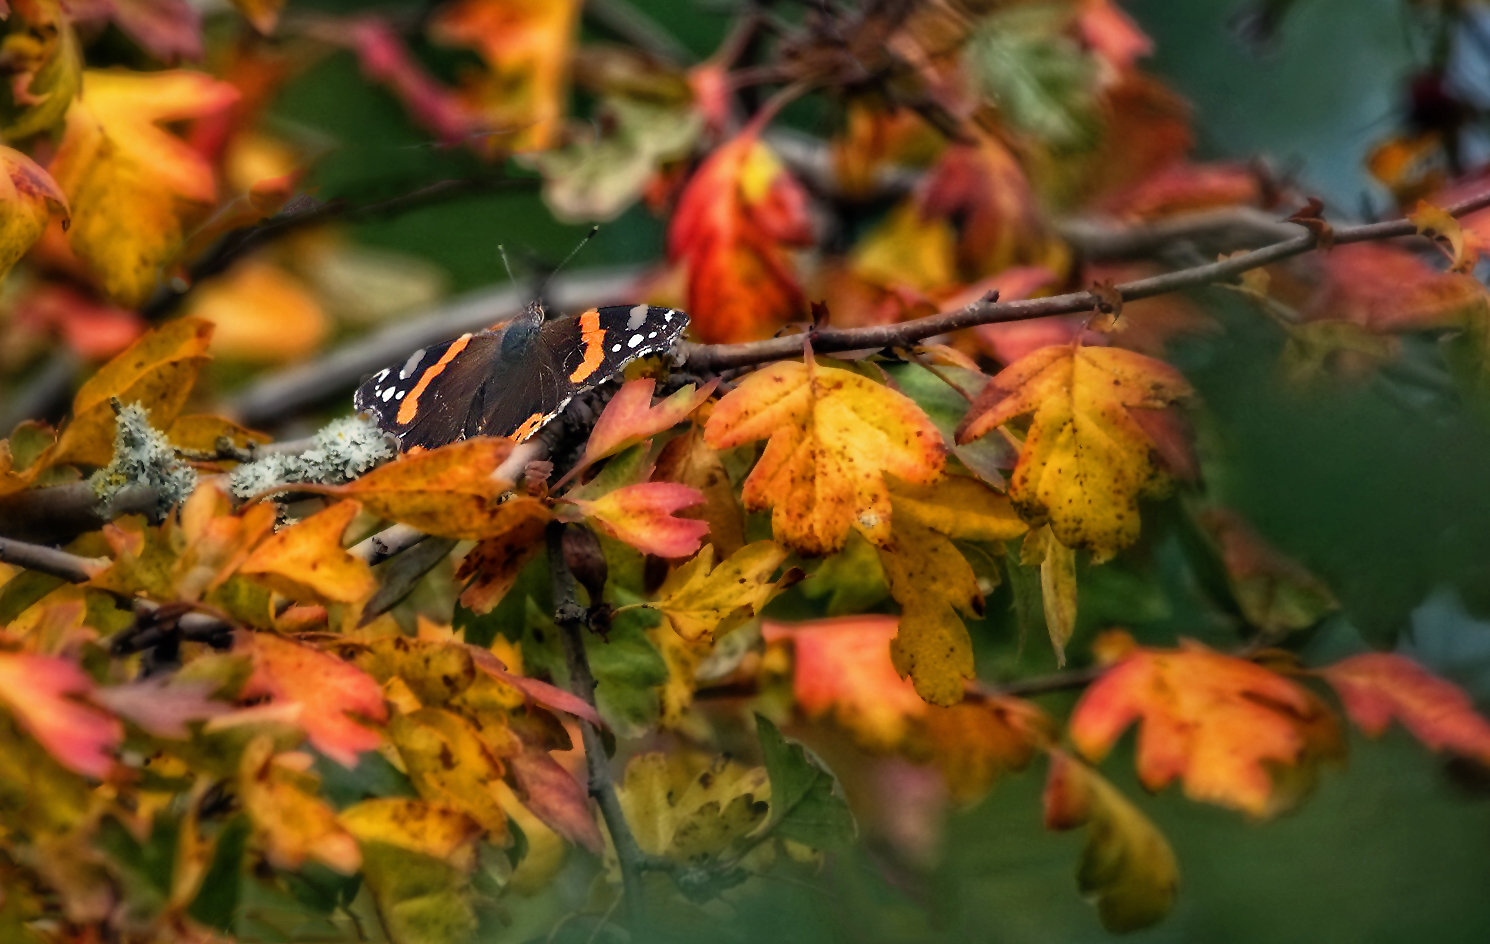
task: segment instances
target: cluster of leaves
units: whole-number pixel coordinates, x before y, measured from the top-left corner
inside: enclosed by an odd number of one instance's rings
[[[1053,217],[1081,209],[1133,233],[1218,211],[1276,209],[1295,194],[1252,166],[1195,163],[1184,104],[1138,66],[1151,43],[1113,2],[817,4],[797,18],[746,15],[712,58],[692,67],[632,47],[578,44],[574,0],[454,0],[412,25],[381,16],[280,18],[276,3],[241,1],[209,73],[158,67],[205,54],[200,23],[178,0],[119,0],[76,15],[53,0],[17,0],[5,25],[4,181],[0,268],[15,269],[15,357],[54,332],[103,365],[78,389],[61,428],[26,421],[0,447],[0,937],[22,942],[358,939],[371,927],[396,944],[442,944],[570,923],[684,935],[722,927],[775,877],[812,882],[828,857],[884,823],[799,740],[870,765],[907,761],[956,805],[980,801],[1000,776],[1044,758],[1046,827],[1090,830],[1077,881],[1112,930],[1148,927],[1171,908],[1180,869],[1165,836],[1099,769],[1131,726],[1138,781],[1264,820],[1305,800],[1324,763],[1344,760],[1343,718],[1374,736],[1396,721],[1429,747],[1490,765],[1490,726],[1462,691],[1400,654],[1370,652],[1309,666],[1297,642],[1340,608],[1328,586],[1214,500],[1182,411],[1203,409],[1165,345],[1217,326],[1193,300],[1125,301],[1117,281],[1150,272],[1152,263],[1085,264]],[[666,254],[639,293],[690,311],[693,339],[735,352],[727,377],[637,363],[590,420],[564,418],[542,440],[559,469],[509,440],[478,438],[396,457],[356,422],[330,428],[296,459],[258,457],[272,437],[195,407],[213,400],[196,382],[209,360],[295,359],[316,349],[331,327],[298,252],[234,254],[248,235],[267,240],[331,209],[294,198],[307,155],[265,130],[262,111],[289,74],[341,48],[433,138],[495,167],[531,168],[556,218],[606,221],[641,201],[666,219]],[[1490,309],[1475,270],[1481,238],[1415,188],[1403,209],[1448,258],[1448,272],[1411,244],[1357,242],[1256,271],[1225,288],[1279,325],[1287,376],[1316,384],[1385,363],[1409,332],[1441,331],[1466,383],[1483,376]],[[1139,641],[1121,628],[1077,638],[1079,583],[1148,554],[1162,528],[1183,535],[1234,635],[1232,651],[1186,639]],[[982,324],[921,345],[916,320],[989,297],[1035,297],[1090,285],[1095,311],[1020,324]],[[986,682],[975,658],[1003,628],[1045,630],[1054,675],[1019,665]],[[788,161],[787,106],[808,93],[832,100],[840,120],[813,160]],[[107,18],[150,69],[84,69]],[[423,44],[471,51],[460,85],[448,84],[419,58]],[[889,330],[840,360],[813,349],[825,330]],[[1334,232],[1314,205],[1294,216],[1326,250]],[[569,82],[589,91],[593,122],[569,118]],[[787,357],[763,343],[812,319]],[[39,523],[24,510],[68,501],[77,513]]]

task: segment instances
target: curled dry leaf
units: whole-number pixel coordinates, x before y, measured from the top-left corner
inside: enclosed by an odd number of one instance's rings
[[[1419,201],[1415,209],[1408,217],[1414,223],[1419,233],[1442,244],[1446,244],[1452,271],[1459,273],[1471,273],[1479,260],[1481,251],[1487,247],[1487,242],[1478,232],[1467,228],[1460,221],[1441,208],[1425,201]]]
[[[1320,759],[1339,757],[1344,747],[1335,717],[1318,698],[1292,680],[1252,662],[1218,653],[1188,640],[1177,650],[1135,649],[1106,670],[1084,693],[1070,719],[1070,736],[1082,756],[1100,762],[1130,723],[1142,720],[1137,753],[1138,775],[1145,788],[1157,792],[1178,776],[1183,778],[1185,793],[1189,798],[1239,809],[1255,817],[1266,817],[1286,808],[1311,786],[1313,771]]]
[[[974,402],[956,435],[958,443],[969,442],[1022,415],[1034,414],[1012,479],[1009,496],[1025,519],[1036,523],[1048,520],[1056,538],[1069,547],[1090,549],[1099,562],[1134,542],[1140,533],[1139,495],[1159,493],[1169,485],[1169,475],[1157,460],[1152,439],[1133,415],[1134,411],[1164,409],[1192,392],[1178,371],[1164,363],[1129,351],[1072,344],[1040,348],[994,376]]]
[[[67,130],[50,169],[68,197],[73,216],[67,239],[74,252],[93,269],[105,293],[125,307],[137,307],[155,290],[162,270],[176,260],[190,228],[204,219],[216,201],[217,189],[211,164],[186,143],[163,129],[162,124],[207,116],[230,106],[239,97],[236,88],[203,74],[183,71],[149,73],[91,70],[85,76],[87,95],[75,101],[67,115]]]
[[[149,412],[151,423],[162,430],[169,427],[185,403],[200,368],[205,363],[213,325],[200,319],[184,318],[166,323],[138,339],[85,382],[74,397],[71,422],[65,428],[50,462],[105,466],[112,458],[116,423],[110,400],[117,399],[126,405],[138,404]]]
[[[1381,736],[1394,718],[1431,750],[1446,749],[1490,766],[1490,721],[1475,710],[1473,702],[1463,690],[1403,656],[1385,653],[1369,653],[1352,657],[1319,670],[1319,674],[1337,691],[1348,717],[1370,736]]]
[[[1094,770],[1060,750],[1050,752],[1050,767],[1043,798],[1046,829],[1067,830],[1088,824],[1092,828],[1078,871],[1078,885],[1083,894],[1094,895],[1102,923],[1109,931],[1122,932],[1146,928],[1163,918],[1172,906],[1178,883],[1177,863],[1170,845],[1149,819]]]
[[[361,507],[354,500],[336,503],[304,520],[270,536],[255,548],[239,568],[241,573],[253,575],[270,588],[294,599],[310,598],[325,602],[355,603],[364,600],[374,592],[378,584],[366,562],[343,549],[343,535]]]
[[[747,510],[771,509],[775,540],[803,556],[823,556],[841,549],[851,526],[880,548],[891,544],[891,504],[884,472],[913,483],[927,484],[940,477],[945,460],[942,438],[931,420],[908,397],[851,371],[818,363],[809,353],[805,363],[777,362],[749,375],[715,407],[704,429],[708,445],[718,450],[770,437],[764,452],[744,484],[743,497]]]
[[[305,731],[313,747],[349,769],[357,764],[359,752],[374,749],[382,742],[381,734],[361,722],[383,723],[387,718],[387,710],[379,686],[373,678],[355,666],[322,651],[266,633],[240,633],[235,643],[235,651],[245,652],[253,658],[254,670],[242,693],[245,698],[267,697],[276,703],[297,706],[296,721]]]
[[[41,235],[53,212],[61,212],[65,222],[68,217],[67,199],[53,178],[29,157],[11,148],[0,146],[0,201],[0,277],[4,276]]]
[[[570,499],[582,514],[612,536],[648,554],[673,558],[687,556],[698,551],[703,535],[708,531],[708,523],[673,515],[680,509],[702,504],[704,496],[695,489],[674,483],[648,482],[618,488],[594,500]]]
[[[459,539],[479,539],[502,532],[512,524],[509,516],[503,513],[502,495],[511,490],[511,484],[492,477],[495,471],[512,450],[512,441],[480,436],[433,450],[406,454],[335,490],[358,501],[373,514],[405,524],[431,535]]]
[[[696,171],[681,194],[668,231],[668,258],[686,267],[687,303],[693,329],[701,341],[712,343],[748,341],[771,336],[784,322],[807,313],[805,301],[788,250],[813,242],[805,192],[762,141],[758,121],[712,153]]]
[[[1078,600],[1074,551],[1058,542],[1047,525],[1029,532],[1022,546],[1021,563],[1027,566],[1038,566],[1040,570],[1041,597],[1046,626],[1059,666],[1065,666],[1065,648],[1074,633]]]

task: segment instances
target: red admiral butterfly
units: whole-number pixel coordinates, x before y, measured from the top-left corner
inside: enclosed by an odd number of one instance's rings
[[[647,305],[595,307],[578,315],[545,321],[543,306],[533,301],[512,321],[411,353],[405,361],[374,374],[355,392],[355,409],[374,415],[377,424],[397,437],[401,451],[416,446],[433,448],[480,434],[524,441],[557,416],[574,397],[618,375],[633,359],[671,349],[689,322],[686,312]]]

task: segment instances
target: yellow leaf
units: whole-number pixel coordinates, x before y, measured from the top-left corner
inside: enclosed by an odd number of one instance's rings
[[[426,800],[459,809],[479,823],[493,843],[504,846],[508,840],[507,818],[491,786],[503,777],[504,767],[478,732],[461,716],[440,709],[424,708],[395,718],[390,727],[390,733],[415,787]]]
[[[969,442],[1024,414],[1034,415],[1011,482],[1010,497],[1021,514],[1033,524],[1048,520],[1057,539],[1068,547],[1090,549],[1100,561],[1136,541],[1140,532],[1138,496],[1157,493],[1168,486],[1169,476],[1157,458],[1154,442],[1133,412],[1162,409],[1192,392],[1180,373],[1162,362],[1122,349],[1059,344],[1033,351],[995,376],[978,396],[956,433],[958,443]]]
[[[456,574],[457,580],[467,582],[459,598],[461,605],[480,615],[488,614],[514,586],[522,569],[543,547],[543,533],[551,517],[547,506],[529,497],[516,497],[500,506],[496,517],[507,522],[501,531],[480,541],[462,560]]]
[[[658,590],[658,599],[651,606],[665,614],[678,634],[686,640],[712,639],[728,632],[757,615],[772,597],[801,578],[801,572],[793,568],[776,581],[770,578],[787,556],[787,551],[771,541],[760,541],[746,546],[715,567],[713,545],[707,545],[693,558],[673,571]]]
[[[239,797],[255,826],[256,832],[270,863],[279,868],[295,870],[307,859],[314,859],[343,874],[353,874],[362,866],[362,859],[355,839],[337,821],[336,815],[327,804],[315,795],[316,779],[276,761],[272,739],[260,735],[250,743],[242,756],[239,773]]]
[[[1481,249],[1485,248],[1485,240],[1472,230],[1466,230],[1460,221],[1441,208],[1420,200],[1408,218],[1413,222],[1419,233],[1441,243],[1446,243],[1451,262],[1452,272],[1471,273],[1479,259]]]
[[[1005,542],[1026,533],[1028,527],[1015,512],[1008,498],[977,479],[962,475],[949,475],[928,485],[891,480],[890,485],[895,515],[903,515],[952,539],[970,541]]]
[[[949,539],[907,515],[903,521],[898,513],[895,519],[895,539],[891,550],[880,550],[880,558],[891,593],[901,607],[899,631],[890,648],[893,664],[902,677],[910,676],[920,697],[934,704],[950,705],[962,700],[965,680],[975,677],[971,640],[959,614],[981,614],[982,598],[974,571]]]
[[[7,81],[0,98],[0,136],[7,140],[23,140],[51,129],[63,119],[78,92],[83,66],[78,40],[69,16],[57,0],[32,0],[12,4],[6,34],[0,42],[0,56],[6,64]]]
[[[1065,666],[1065,647],[1074,632],[1077,609],[1077,591],[1075,567],[1075,552],[1057,540],[1048,525],[1029,532],[1022,549],[1022,562],[1027,566],[1039,565],[1040,571],[1043,609],[1048,633],[1057,658],[1058,666]]]
[[[366,599],[376,588],[376,582],[367,563],[343,549],[343,534],[360,509],[358,502],[339,502],[312,516],[271,536],[258,546],[239,569],[243,574],[256,574],[267,586],[292,598],[310,597],[318,600],[351,603]]]
[[[508,439],[477,437],[432,450],[406,454],[335,490],[359,501],[372,513],[413,527],[432,535],[461,539],[479,539],[502,532],[510,526],[512,514],[499,499],[512,485],[491,477],[514,444]]]
[[[624,812],[640,847],[647,853],[686,863],[702,863],[726,850],[736,840],[746,837],[766,820],[770,795],[770,782],[764,767],[749,768],[723,757],[707,758],[676,752],[672,754],[650,753],[636,755],[628,762],[623,785],[617,791]]]
[[[79,390],[73,401],[73,418],[63,432],[51,464],[71,463],[104,466],[112,459],[116,420],[110,400],[116,398],[126,405],[137,403],[149,412],[151,423],[158,428],[168,428],[184,405],[199,370],[205,361],[213,326],[201,320],[187,318],[169,322],[143,336],[99,370]]]
[[[771,509],[775,539],[803,556],[823,556],[841,549],[851,526],[880,548],[890,546],[891,507],[885,472],[913,483],[927,484],[942,474],[945,447],[936,428],[915,403],[899,393],[848,370],[817,364],[809,354],[805,363],[777,362],[749,375],[716,406],[705,428],[705,439],[716,450],[770,437],[765,451],[744,484],[743,495],[747,510]]]
[[[98,274],[104,292],[125,307],[138,307],[155,289],[163,268],[173,263],[183,246],[188,229],[205,217],[218,197],[212,167],[203,156],[160,126],[217,113],[237,99],[237,90],[206,75],[183,71],[147,73],[89,70],[84,77],[84,91],[67,112],[67,130],[50,169],[72,204],[73,221],[67,235],[72,249]]]
[[[65,196],[50,175],[25,154],[0,145],[0,166],[5,170],[0,176],[0,247],[0,279],[24,255],[42,234],[54,209],[62,213],[65,221],[67,217],[67,202]]]

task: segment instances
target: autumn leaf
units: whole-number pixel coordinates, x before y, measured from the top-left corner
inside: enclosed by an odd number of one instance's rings
[[[255,548],[239,568],[240,573],[255,575],[270,588],[293,598],[309,597],[323,601],[354,603],[364,600],[376,589],[376,582],[367,563],[342,548],[343,535],[361,507],[354,500],[336,503],[308,518],[270,536]]]
[[[511,672],[502,661],[489,651],[475,646],[467,646],[476,667],[497,679],[514,687],[535,704],[570,714],[590,722],[598,727],[603,727],[603,721],[592,705],[575,695],[544,681]]]
[[[204,680],[177,682],[164,676],[146,679],[133,683],[97,688],[91,693],[91,699],[156,737],[183,740],[190,737],[187,722],[208,720],[225,714],[232,710],[228,703],[212,698],[217,686]]]
[[[126,307],[138,307],[155,289],[162,269],[175,261],[190,227],[201,221],[216,201],[216,184],[211,166],[180,139],[166,132],[160,125],[211,115],[231,105],[239,95],[235,88],[195,72],[135,73],[91,70],[84,77],[85,91],[68,112],[67,130],[50,169],[71,203],[73,218],[67,237],[72,248],[97,274],[105,293]]]
[[[394,718],[388,731],[419,794],[428,801],[461,810],[481,825],[492,843],[505,846],[508,837],[507,818],[490,786],[503,778],[504,765],[478,731],[463,716],[437,708],[423,708]]]
[[[551,517],[548,508],[538,501],[525,497],[516,497],[499,506],[496,517],[506,522],[501,531],[483,539],[463,557],[456,574],[456,579],[466,582],[459,599],[461,605],[479,615],[489,613],[514,586],[523,567],[543,549],[543,533]]]
[[[723,757],[709,759],[685,754],[641,753],[628,760],[623,782],[616,790],[620,803],[639,846],[646,853],[689,864],[703,863],[728,849],[734,842],[750,834],[765,821],[771,792],[765,768],[750,768]]]
[[[1299,309],[1308,320],[1346,320],[1378,333],[1409,331],[1463,324],[1468,313],[1482,309],[1486,289],[1469,274],[1438,271],[1421,256],[1401,246],[1382,243],[1358,243],[1338,247],[1321,257],[1310,259],[1315,276],[1296,288],[1274,270],[1274,294],[1283,302]]]
[[[1005,497],[975,479],[963,476],[950,476],[929,485],[892,480],[893,543],[878,552],[890,593],[901,606],[899,633],[889,649],[897,672],[912,679],[920,696],[935,705],[951,705],[962,699],[964,680],[974,677],[971,641],[960,616],[982,613],[983,598],[977,575],[951,540],[999,542],[1014,538],[1026,530]]]
[[[198,372],[207,359],[206,352],[213,328],[209,323],[194,319],[179,319],[167,323],[140,338],[86,381],[74,396],[71,421],[63,431],[55,454],[50,458],[53,464],[73,463],[105,467],[112,457],[115,434],[115,415],[110,403],[114,398],[127,405],[138,404],[148,411],[153,426],[167,429],[185,403]]]
[[[568,74],[580,4],[574,0],[456,0],[436,12],[429,25],[429,38],[440,44],[473,48],[481,57],[490,73],[470,81],[465,90],[468,106],[483,116],[486,126],[506,132],[494,138],[489,145],[503,152],[539,151],[551,145],[565,111]]]
[[[1475,710],[1472,700],[1462,689],[1434,675],[1409,658],[1389,653],[1365,653],[1317,670],[1339,695],[1347,716],[1372,738],[1383,734],[1394,718],[1431,750],[1447,749],[1490,766],[1490,721]]]
[[[1408,217],[1421,234],[1442,244],[1446,244],[1452,271],[1458,273],[1471,273],[1479,260],[1481,251],[1489,245],[1480,234],[1463,226],[1460,221],[1441,208],[1420,200],[1415,209]]]
[[[1156,459],[1152,439],[1135,416],[1137,410],[1162,410],[1192,392],[1181,374],[1165,363],[1129,351],[1073,344],[1040,348],[996,375],[975,400],[957,433],[958,443],[969,442],[1022,415],[1034,414],[1012,479],[1009,496],[1025,519],[1037,523],[1048,519],[1056,538],[1069,547],[1090,549],[1098,563],[1137,540],[1140,528],[1138,496],[1157,493],[1168,485],[1169,475]]]
[[[267,36],[273,33],[285,0],[232,0],[233,4],[254,27],[261,34]]]
[[[1097,772],[1061,750],[1050,752],[1050,766],[1043,797],[1046,829],[1066,830],[1089,824],[1091,830],[1078,872],[1078,885],[1081,893],[1095,897],[1101,922],[1109,931],[1124,932],[1148,927],[1163,918],[1171,909],[1178,882],[1177,864],[1171,847],[1152,822]]]
[[[707,523],[674,515],[678,510],[703,503],[705,497],[695,489],[673,483],[646,482],[615,489],[595,500],[567,499],[588,519],[596,523],[607,533],[645,553],[665,557],[683,557],[696,552],[708,527]]]
[[[255,670],[243,690],[244,697],[267,697],[276,703],[297,706],[296,722],[304,729],[313,747],[348,769],[357,765],[359,752],[374,749],[381,743],[381,735],[357,719],[380,724],[387,719],[387,709],[377,683],[362,670],[322,651],[266,633],[239,633],[234,649],[251,655]]]
[[[1107,669],[1084,693],[1070,719],[1070,736],[1080,753],[1093,762],[1101,761],[1127,726],[1142,720],[1137,749],[1138,775],[1145,788],[1155,792],[1182,776],[1186,797],[1241,810],[1257,818],[1272,815],[1298,797],[1276,788],[1284,767],[1310,771],[1319,758],[1338,756],[1343,747],[1333,716],[1316,697],[1293,681],[1252,662],[1218,653],[1188,640],[1177,650],[1137,649]]]
[[[1039,568],[1042,603],[1047,630],[1055,652],[1058,666],[1065,666],[1065,648],[1075,630],[1078,600],[1074,551],[1056,540],[1048,525],[1029,532],[1022,547],[1021,564]]]
[[[103,778],[114,766],[113,753],[122,740],[123,730],[117,719],[76,699],[87,696],[95,690],[91,679],[73,663],[61,658],[23,653],[0,653],[0,700],[22,726],[62,765],[78,773],[97,778]]]
[[[7,6],[14,11],[0,47],[5,63],[0,133],[5,140],[20,141],[49,130],[62,120],[78,93],[83,67],[79,41],[67,11],[58,0],[14,0]]]
[[[316,779],[283,763],[288,757],[275,758],[273,741],[265,735],[252,740],[242,757],[239,772],[239,797],[254,824],[269,861],[279,868],[298,869],[306,859],[314,859],[343,874],[354,874],[363,862],[355,840],[337,821],[336,813],[316,795]]]
[[[225,417],[202,414],[177,416],[165,430],[167,439],[180,450],[216,453],[218,439],[226,438],[235,448],[242,449],[271,442],[273,438],[267,434],[249,429]]]
[[[983,798],[1001,773],[1024,769],[1039,750],[1055,743],[1057,736],[1055,722],[1033,702],[1000,695],[982,695],[949,707],[926,706],[920,720],[921,732],[917,740],[941,773],[953,801],[964,804]]]
[[[809,353],[805,363],[777,362],[748,375],[714,409],[704,429],[708,445],[718,450],[770,437],[764,452],[744,484],[743,497],[747,510],[773,509],[772,522],[775,539],[802,556],[823,556],[841,549],[851,526],[880,548],[890,545],[890,494],[883,477],[886,472],[908,482],[926,484],[941,476],[945,450],[935,426],[908,397],[848,370],[818,363]]]
[[[888,750],[900,747],[912,730],[914,720],[923,716],[929,706],[917,695],[913,685],[898,674],[889,657],[891,642],[898,631],[898,620],[892,616],[866,615],[813,621],[794,625],[769,622],[762,624],[762,636],[768,644],[790,643],[793,653],[792,691],[797,705],[812,720],[831,714],[835,721],[854,734],[857,741],[869,749]]]
[[[668,232],[668,259],[683,265],[687,274],[687,303],[693,332],[705,343],[724,343],[755,340],[769,336],[788,320],[805,314],[805,301],[788,249],[813,242],[805,192],[760,139],[761,125],[759,118],[731,141],[713,152],[697,169],[680,196]]]
[[[364,15],[347,22],[335,23],[319,33],[323,39],[349,46],[358,57],[363,75],[370,81],[383,84],[402,102],[409,118],[445,145],[455,145],[484,129],[484,122],[460,96],[458,92],[444,86],[426,71],[407,47],[396,28],[377,15]]]
[[[510,440],[480,436],[429,451],[407,454],[336,489],[336,493],[354,498],[373,514],[405,524],[432,535],[460,539],[479,539],[502,532],[511,525],[510,513],[504,513],[501,498],[512,486],[492,476],[514,446]]]
[[[1249,623],[1267,634],[1283,633],[1313,626],[1340,606],[1330,589],[1300,564],[1270,546],[1239,516],[1223,508],[1213,508],[1202,513],[1200,521],[1219,543],[1222,560],[1233,595]]]
[[[332,322],[307,285],[278,266],[252,259],[241,262],[223,275],[201,286],[192,294],[188,313],[215,325],[211,349],[214,356],[253,363],[278,364],[303,360],[316,352],[331,330]]]
[[[728,557],[745,545],[744,516],[734,486],[719,454],[705,440],[703,428],[695,425],[669,440],[658,455],[653,476],[654,481],[674,482],[696,489],[705,497],[702,505],[681,511],[678,516],[696,518],[708,524],[707,538],[721,556]]]
[[[705,402],[718,384],[717,379],[696,390],[693,384],[686,385],[655,406],[650,404],[656,381],[650,377],[626,382],[610,400],[589,434],[580,460],[554,488],[561,486],[592,464],[673,427]]]
[[[375,797],[352,806],[341,812],[338,820],[357,841],[363,855],[363,877],[378,907],[379,919],[393,944],[454,944],[469,940],[478,925],[469,889],[477,864],[481,826],[459,810],[417,799]]]
[[[0,165],[5,171],[0,177],[0,231],[0,277],[4,276],[41,235],[54,211],[60,212],[66,222],[68,215],[67,199],[51,176],[28,156],[11,148],[0,146]]]
[[[679,635],[690,642],[718,638],[759,614],[769,600],[784,589],[802,578],[801,572],[793,568],[774,581],[772,575],[789,554],[772,541],[759,541],[745,547],[716,566],[713,545],[705,545],[695,557],[672,571],[657,592],[657,600],[649,606],[662,612]]]
[[[587,789],[553,759],[547,751],[530,748],[508,759],[513,778],[520,790],[524,804],[546,824],[567,840],[597,855],[603,853],[604,841],[591,808]]]

